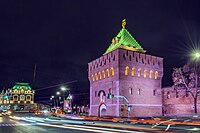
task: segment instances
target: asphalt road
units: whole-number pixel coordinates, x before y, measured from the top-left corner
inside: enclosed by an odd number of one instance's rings
[[[160,125],[156,126],[152,125],[129,124],[117,123],[109,122],[97,121],[94,123],[91,121],[86,121],[62,119],[55,119],[43,117],[37,117],[33,115],[29,115],[20,114],[13,116],[6,116],[0,117],[0,133],[69,133],[95,133],[103,133],[132,133],[153,132],[159,133],[164,132],[181,132],[187,133],[200,132],[200,127],[194,126],[169,125]],[[128,129],[131,128],[132,130]]]
[[[4,117],[0,117],[0,133],[87,133],[91,131],[87,131],[79,130],[69,129],[54,127],[40,125],[33,123],[20,121],[11,119],[7,116],[2,116]]]
[[[106,128],[90,126],[87,126],[84,121],[63,120],[59,120],[46,118],[42,118],[31,116],[24,116],[26,117],[20,116],[2,116],[4,117],[0,117],[0,133],[93,133],[91,132],[100,133],[124,133],[122,132],[131,133],[140,133],[136,131],[131,131],[119,129]],[[92,124],[92,122],[89,123]]]

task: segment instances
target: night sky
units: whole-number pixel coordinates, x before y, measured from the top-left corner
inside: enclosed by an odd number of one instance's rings
[[[12,87],[16,81],[28,81],[36,90],[41,88],[73,81],[78,81],[67,85],[73,93],[89,93],[89,83],[87,77],[87,63],[101,56],[105,51],[111,42],[112,38],[120,31],[122,19],[127,18],[127,23],[126,28],[147,52],[147,54],[159,56],[164,58],[164,69],[163,86],[172,86],[171,75],[173,67],[177,67],[183,65],[187,60],[191,50],[199,46],[200,32],[200,0],[62,0],[32,1],[28,0],[14,1],[5,0],[0,2],[0,91],[4,88]],[[48,97],[55,94],[59,87],[55,87],[36,92],[38,99],[42,97]],[[36,79],[33,84],[34,64],[37,64]]]

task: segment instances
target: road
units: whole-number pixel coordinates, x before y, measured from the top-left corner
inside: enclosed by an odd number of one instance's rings
[[[4,117],[0,117],[0,133],[91,133],[96,132],[103,133],[113,133],[126,132],[126,133],[130,132],[134,133],[134,132],[134,131],[123,130],[107,128],[95,127],[83,125],[85,124],[78,121],[71,121],[63,120],[63,121],[45,118],[29,117],[21,117],[13,116],[15,117],[9,116],[2,116]],[[139,133],[140,132],[135,132],[135,133]]]
[[[43,117],[39,117],[21,114],[22,115],[6,116],[0,117],[0,133],[69,133],[101,133],[136,133],[153,132],[157,133],[166,132],[182,132],[187,133],[200,132],[200,127],[191,126],[175,125],[156,125],[140,124],[130,124],[118,123],[108,122],[98,121],[92,122],[94,121],[77,120],[73,120],[54,118]]]

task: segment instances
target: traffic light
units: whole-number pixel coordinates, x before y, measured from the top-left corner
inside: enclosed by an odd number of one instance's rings
[[[130,105],[125,105],[125,107],[124,107],[126,111],[130,112],[132,106]]]
[[[106,98],[110,99],[114,98],[114,94],[110,93],[108,93],[108,97]]]

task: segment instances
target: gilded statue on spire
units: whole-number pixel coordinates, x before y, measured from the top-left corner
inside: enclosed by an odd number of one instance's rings
[[[125,28],[126,24],[126,19],[123,19],[122,22],[122,28]]]

